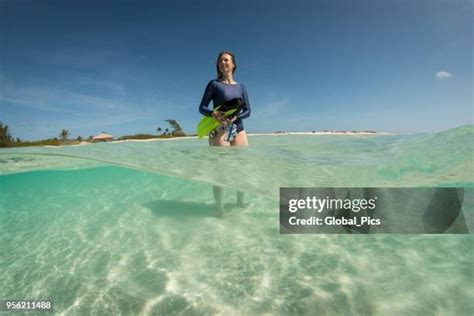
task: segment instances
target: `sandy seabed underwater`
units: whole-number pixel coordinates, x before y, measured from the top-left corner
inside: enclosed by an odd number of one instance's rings
[[[109,143],[77,146],[1,149],[0,157],[0,299],[53,299],[55,314],[194,315],[222,314],[331,315],[469,315],[474,313],[473,238],[471,234],[417,235],[280,235],[278,188],[291,186],[404,187],[473,187],[473,126],[469,125],[435,134],[342,136],[316,135],[252,136],[248,148],[208,148],[206,140],[180,139],[170,141]],[[213,186],[224,187],[227,213],[223,218],[216,218],[212,190]],[[236,191],[245,192],[246,208],[236,207]]]

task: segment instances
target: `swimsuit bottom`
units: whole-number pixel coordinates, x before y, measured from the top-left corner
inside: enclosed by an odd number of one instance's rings
[[[235,125],[235,134],[234,136],[240,132],[244,130],[244,128],[243,123],[241,119],[238,119],[232,124]],[[217,133],[217,129],[220,128],[226,129],[222,127],[224,126],[220,126],[210,132],[209,135],[210,138],[214,138]],[[233,141],[233,136],[232,139]]]
[[[236,123],[237,129],[236,133],[238,133],[244,130],[244,128],[243,123],[241,119],[237,119],[234,123],[235,125]]]

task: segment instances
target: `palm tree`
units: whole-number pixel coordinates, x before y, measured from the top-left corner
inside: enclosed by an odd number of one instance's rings
[[[161,132],[162,128],[161,130],[161,127],[158,127],[157,130],[158,133]]]
[[[167,135],[169,131],[169,129],[167,127],[165,130],[165,135]]]
[[[8,125],[2,125],[4,124],[0,122],[0,147],[7,147],[12,141],[12,137],[9,131],[8,130]]]
[[[178,122],[174,119],[169,119],[164,121],[168,123],[171,125],[172,130],[171,135],[176,136],[185,136],[185,134],[182,129]]]
[[[69,131],[68,131],[64,129],[62,129],[59,136],[61,141],[67,141],[69,136]]]

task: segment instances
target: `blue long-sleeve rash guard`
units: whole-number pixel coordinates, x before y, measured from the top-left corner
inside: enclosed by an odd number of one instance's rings
[[[238,130],[243,130],[242,120],[250,116],[251,111],[247,93],[246,89],[244,85],[239,83],[235,84],[227,84],[214,79],[209,82],[205,90],[199,109],[200,113],[206,116],[212,116],[213,110],[208,109],[208,106],[211,100],[213,101],[213,108],[215,108],[220,105],[235,98],[241,98],[245,104],[240,113],[236,116],[237,118],[235,122],[238,126]]]

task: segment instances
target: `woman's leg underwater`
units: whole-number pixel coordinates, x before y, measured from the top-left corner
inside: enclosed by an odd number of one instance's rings
[[[231,146],[247,146],[249,145],[247,136],[245,130],[242,130],[236,135],[234,139],[231,143]],[[237,206],[240,207],[244,207],[244,193],[242,192],[237,192]]]
[[[229,147],[230,143],[225,141],[225,136],[226,134],[224,130],[219,127],[215,131],[215,135],[211,136],[214,132],[213,130],[209,136],[209,145],[212,146]],[[224,206],[224,192],[223,188],[218,187],[214,185],[213,191],[216,207],[218,217],[222,217],[225,211]]]
[[[222,217],[223,216],[225,211],[224,206],[224,192],[223,188],[215,186],[213,186],[213,192],[216,206],[217,214],[218,217]]]

